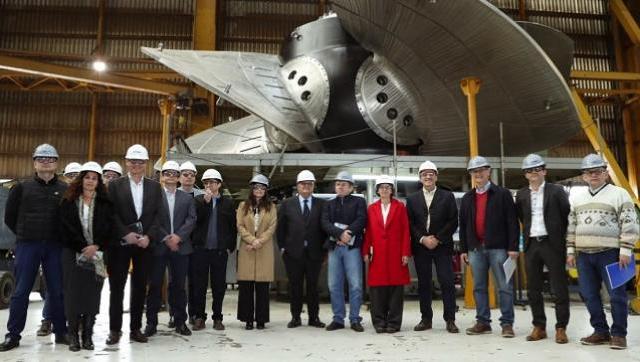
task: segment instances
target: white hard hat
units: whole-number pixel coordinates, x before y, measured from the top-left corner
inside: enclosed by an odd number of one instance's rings
[[[606,167],[607,165],[604,159],[600,155],[591,153],[584,157],[581,163],[581,170],[585,170],[589,169]]]
[[[59,158],[59,156],[56,149],[51,145],[46,143],[40,145],[35,148],[32,158],[41,157],[46,157]]]
[[[256,174],[258,175],[253,176],[249,183],[252,184],[258,183],[266,186],[269,187],[269,179],[265,176],[261,174]]]
[[[95,172],[101,175],[102,175],[102,167],[97,162],[93,161],[91,161],[84,163],[80,168],[80,172],[89,171]]]
[[[114,161],[110,161],[103,166],[103,172],[108,171],[112,171],[117,173],[122,176],[123,170],[120,164]]]
[[[83,166],[79,163],[75,162],[68,163],[65,167],[63,174],[65,175],[73,173],[77,173],[81,172],[81,167]]]
[[[180,172],[180,166],[176,161],[170,160],[168,161],[166,161],[162,166],[162,167],[161,171],[172,170]]]
[[[522,168],[523,170],[528,169],[537,168],[535,167],[545,166],[545,162],[542,157],[536,154],[528,154],[524,159],[522,164]]]
[[[311,171],[307,170],[302,170],[302,171],[298,173],[296,183],[307,181],[316,181],[314,174]]]
[[[340,171],[336,176],[334,179],[334,181],[344,181],[354,184],[353,176],[348,172],[346,171]]]
[[[432,170],[437,173],[438,173],[438,170],[436,165],[432,162],[427,160],[428,161],[423,162],[419,167],[419,173],[420,173],[424,170]]]
[[[187,170],[192,171],[197,174],[197,170],[195,166],[192,162],[188,161],[186,161],[180,165],[180,172]]]
[[[125,157],[125,159],[149,160],[149,157],[147,149],[143,146],[139,144],[135,144],[131,146],[130,146],[127,151]]]
[[[467,168],[468,171],[484,167],[490,167],[490,165],[487,159],[482,156],[477,156],[469,160]]]
[[[394,185],[394,181],[393,178],[387,175],[380,175],[376,180],[375,186],[378,187],[378,185],[385,184],[389,184],[393,186]]]
[[[203,174],[201,180],[214,179],[218,179],[221,183],[223,180],[221,175],[220,172],[215,169],[207,169]]]

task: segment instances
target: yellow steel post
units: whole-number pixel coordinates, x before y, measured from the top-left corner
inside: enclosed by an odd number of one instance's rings
[[[169,148],[170,126],[170,119],[172,111],[173,106],[173,102],[168,98],[164,98],[158,101],[161,114],[162,118],[162,135],[160,155],[161,164],[163,164],[166,160],[167,153]]]
[[[215,50],[216,46],[216,32],[217,0],[196,0],[195,13],[193,26],[194,40],[193,46],[195,50]],[[202,87],[196,86],[194,89],[194,97],[208,99],[209,111],[208,115],[195,115],[191,112],[191,121],[189,127],[189,134],[195,134],[210,128],[214,125],[215,113],[215,97]]]
[[[97,102],[98,104],[97,97],[98,97],[96,93],[92,93],[92,98],[91,109],[89,130],[88,151],[88,160],[90,161],[95,160],[96,143],[97,123]]]

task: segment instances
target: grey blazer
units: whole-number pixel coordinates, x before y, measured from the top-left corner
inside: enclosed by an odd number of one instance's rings
[[[194,200],[192,196],[182,191],[178,190],[176,191],[173,220],[174,231],[181,239],[178,252],[181,255],[187,255],[193,252],[192,244],[190,239],[196,220],[196,210]],[[158,243],[154,249],[154,255],[162,255],[171,251],[162,240],[167,236],[171,234],[171,226],[168,202],[164,190],[162,191],[162,209],[157,227],[155,228],[156,236]]]

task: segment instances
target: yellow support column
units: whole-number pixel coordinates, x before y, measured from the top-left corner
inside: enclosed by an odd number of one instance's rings
[[[217,0],[196,0],[195,12],[193,29],[194,39],[193,50],[215,50],[216,46],[216,32]],[[215,113],[215,97],[202,87],[196,86],[194,89],[194,98],[207,99],[209,107],[208,115],[195,115],[191,112],[191,120],[189,128],[189,135],[195,134],[210,128],[214,125]]]
[[[170,119],[173,107],[173,102],[168,98],[164,98],[158,101],[158,102],[162,118],[162,134],[160,156],[160,163],[163,164],[166,160],[167,153],[169,149],[170,125]]]
[[[92,161],[95,160],[96,143],[97,125],[97,94],[92,92],[92,100],[91,109],[89,130],[88,151],[88,161]]]

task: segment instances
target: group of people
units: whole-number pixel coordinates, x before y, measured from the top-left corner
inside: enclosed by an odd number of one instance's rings
[[[245,323],[245,330],[264,329],[269,320],[269,283],[274,280],[274,238],[288,273],[291,318],[287,328],[302,326],[301,313],[306,300],[309,326],[333,331],[345,328],[345,280],[348,286],[350,329],[362,333],[363,272],[365,268],[371,303],[371,321],[376,333],[399,332],[402,323],[404,286],[410,283],[409,264],[412,257],[417,271],[421,318],[414,331],[432,329],[432,272],[434,264],[443,299],[443,315],[448,333],[460,333],[455,321],[456,303],[453,266],[453,235],[459,227],[461,259],[471,266],[477,315],[475,325],[465,330],[470,335],[492,333],[488,293],[488,271],[493,272],[499,296],[502,337],[514,337],[513,288],[502,267],[507,258],[518,258],[519,221],[523,225],[528,291],[533,317],[533,329],[527,341],[547,338],[542,290],[545,266],[556,298],[556,343],[567,343],[566,327],[569,321],[569,299],[565,264],[578,267],[580,290],[590,314],[594,333],[580,340],[584,344],[609,344],[618,350],[626,347],[627,296],[623,286],[609,290],[614,325],[608,326],[599,293],[605,275],[605,265],[616,261],[626,268],[639,233],[638,218],[630,197],[624,190],[608,183],[605,161],[595,153],[583,158],[582,171],[587,187],[569,197],[561,186],[545,182],[546,162],[535,153],[524,158],[522,169],[530,185],[518,191],[515,201],[510,191],[490,181],[491,164],[482,156],[471,158],[467,168],[475,186],[463,196],[459,210],[453,192],[437,185],[438,167],[427,160],[418,169],[422,189],[408,196],[406,205],[395,197],[395,179],[380,175],[375,184],[378,200],[368,206],[364,198],[354,195],[354,178],[344,170],[335,177],[335,199],[326,200],[313,196],[316,178],[308,169],[297,174],[295,195],[276,206],[268,196],[269,179],[260,173],[251,178],[249,195],[238,207],[222,193],[223,178],[219,171],[207,168],[201,178],[205,190],[194,189],[197,172],[192,163],[164,162],[159,183],[145,177],[149,156],[142,145],[131,145],[125,155],[126,175],[116,161],[102,167],[94,161],[65,170],[68,185],[56,176],[58,153],[50,144],[39,145],[33,153],[35,178],[20,183],[10,191],[4,221],[16,235],[15,264],[16,288],[11,300],[7,333],[0,352],[17,348],[25,325],[30,292],[41,264],[47,285],[45,319],[51,322],[56,343],[69,344],[69,350],[93,349],[92,333],[104,280],[108,276],[110,291],[108,345],[118,344],[121,338],[124,288],[130,273],[130,340],[145,344],[157,331],[164,272],[169,268],[168,296],[172,328],[183,336],[206,327],[206,293],[211,288],[213,329],[224,330],[222,307],[226,289],[226,271],[229,254],[238,248],[237,278],[239,287],[237,319]],[[319,318],[318,284],[321,267],[328,253],[328,282],[333,318],[327,326]],[[146,309],[146,327],[142,331],[142,317]]]

